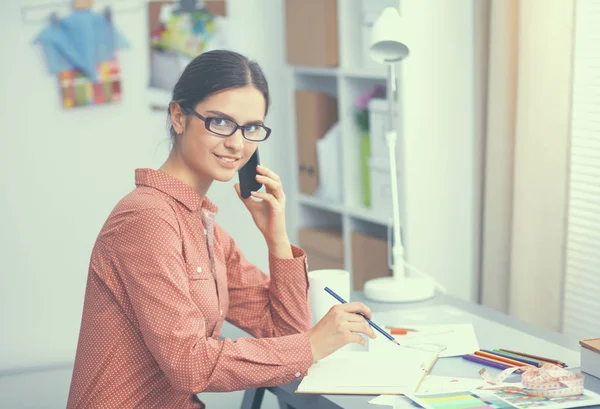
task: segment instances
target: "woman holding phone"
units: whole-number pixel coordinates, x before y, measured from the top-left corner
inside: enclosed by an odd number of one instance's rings
[[[253,192],[250,198],[242,199],[237,183],[235,188],[265,240],[268,248],[270,277],[248,262],[231,237],[214,221],[218,209],[206,196],[213,181],[230,181],[271,132],[264,122],[269,107],[269,93],[266,79],[258,64],[235,52],[218,50],[201,54],[186,67],[174,88],[168,111],[172,146],[169,156],[159,169],[136,169],[134,190],[121,199],[109,216],[98,236],[90,260],[81,327],[67,408],[204,408],[196,394],[202,392],[223,392],[281,384],[305,375],[311,364],[351,342],[364,343],[361,333],[373,338],[375,333],[358,313],[371,317],[369,309],[361,303],[341,304],[333,308],[312,328],[308,298],[307,261],[304,251],[291,245],[287,235],[285,217],[285,196],[279,176],[268,168],[258,166],[256,180],[265,186],[265,192]],[[255,336],[234,341],[219,338],[224,319]]]

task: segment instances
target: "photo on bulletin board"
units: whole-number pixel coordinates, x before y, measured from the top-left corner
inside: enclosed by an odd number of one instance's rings
[[[201,2],[181,0],[176,2],[162,1],[155,1],[148,3],[150,57],[149,64],[149,88],[151,92],[151,106],[167,107],[172,90],[185,66],[194,58],[202,53],[210,50],[227,48],[227,42],[225,37],[226,15],[226,1],[213,0]]]

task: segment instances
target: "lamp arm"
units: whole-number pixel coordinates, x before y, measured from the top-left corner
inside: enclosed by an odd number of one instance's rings
[[[398,192],[397,167],[396,164],[396,148],[397,134],[395,130],[389,130],[386,135],[390,159],[390,177],[392,201],[393,221],[393,246],[392,250],[393,258],[393,274],[396,279],[402,278],[405,276],[404,267],[404,251],[400,233],[400,212]]]
[[[393,259],[393,275],[397,280],[405,277],[404,262],[404,248],[401,240],[400,211],[397,172],[396,147],[398,135],[397,136],[396,125],[394,119],[394,114],[396,87],[395,64],[391,63],[388,66],[388,88],[387,92],[388,108],[388,129],[386,136],[388,146],[390,166],[390,177],[392,201],[393,223],[393,245],[392,249]]]

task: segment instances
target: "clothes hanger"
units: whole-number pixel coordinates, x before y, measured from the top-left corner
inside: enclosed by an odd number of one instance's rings
[[[204,10],[204,1],[200,0],[179,0],[177,7],[173,11],[174,14],[195,12]]]
[[[104,11],[104,15],[106,19],[108,22],[112,22],[112,10],[110,6],[106,6]]]
[[[58,16],[59,15],[55,12],[52,12],[50,16],[50,19],[51,25],[55,26],[55,27],[59,25],[60,23]]]

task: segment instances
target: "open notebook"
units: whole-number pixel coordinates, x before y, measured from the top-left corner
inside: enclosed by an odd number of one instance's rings
[[[435,362],[438,356],[436,352],[426,351],[398,346],[391,350],[387,350],[385,354],[372,352],[345,352],[339,351],[312,365],[295,393],[334,394],[402,394],[415,392],[422,380],[427,374]]]

